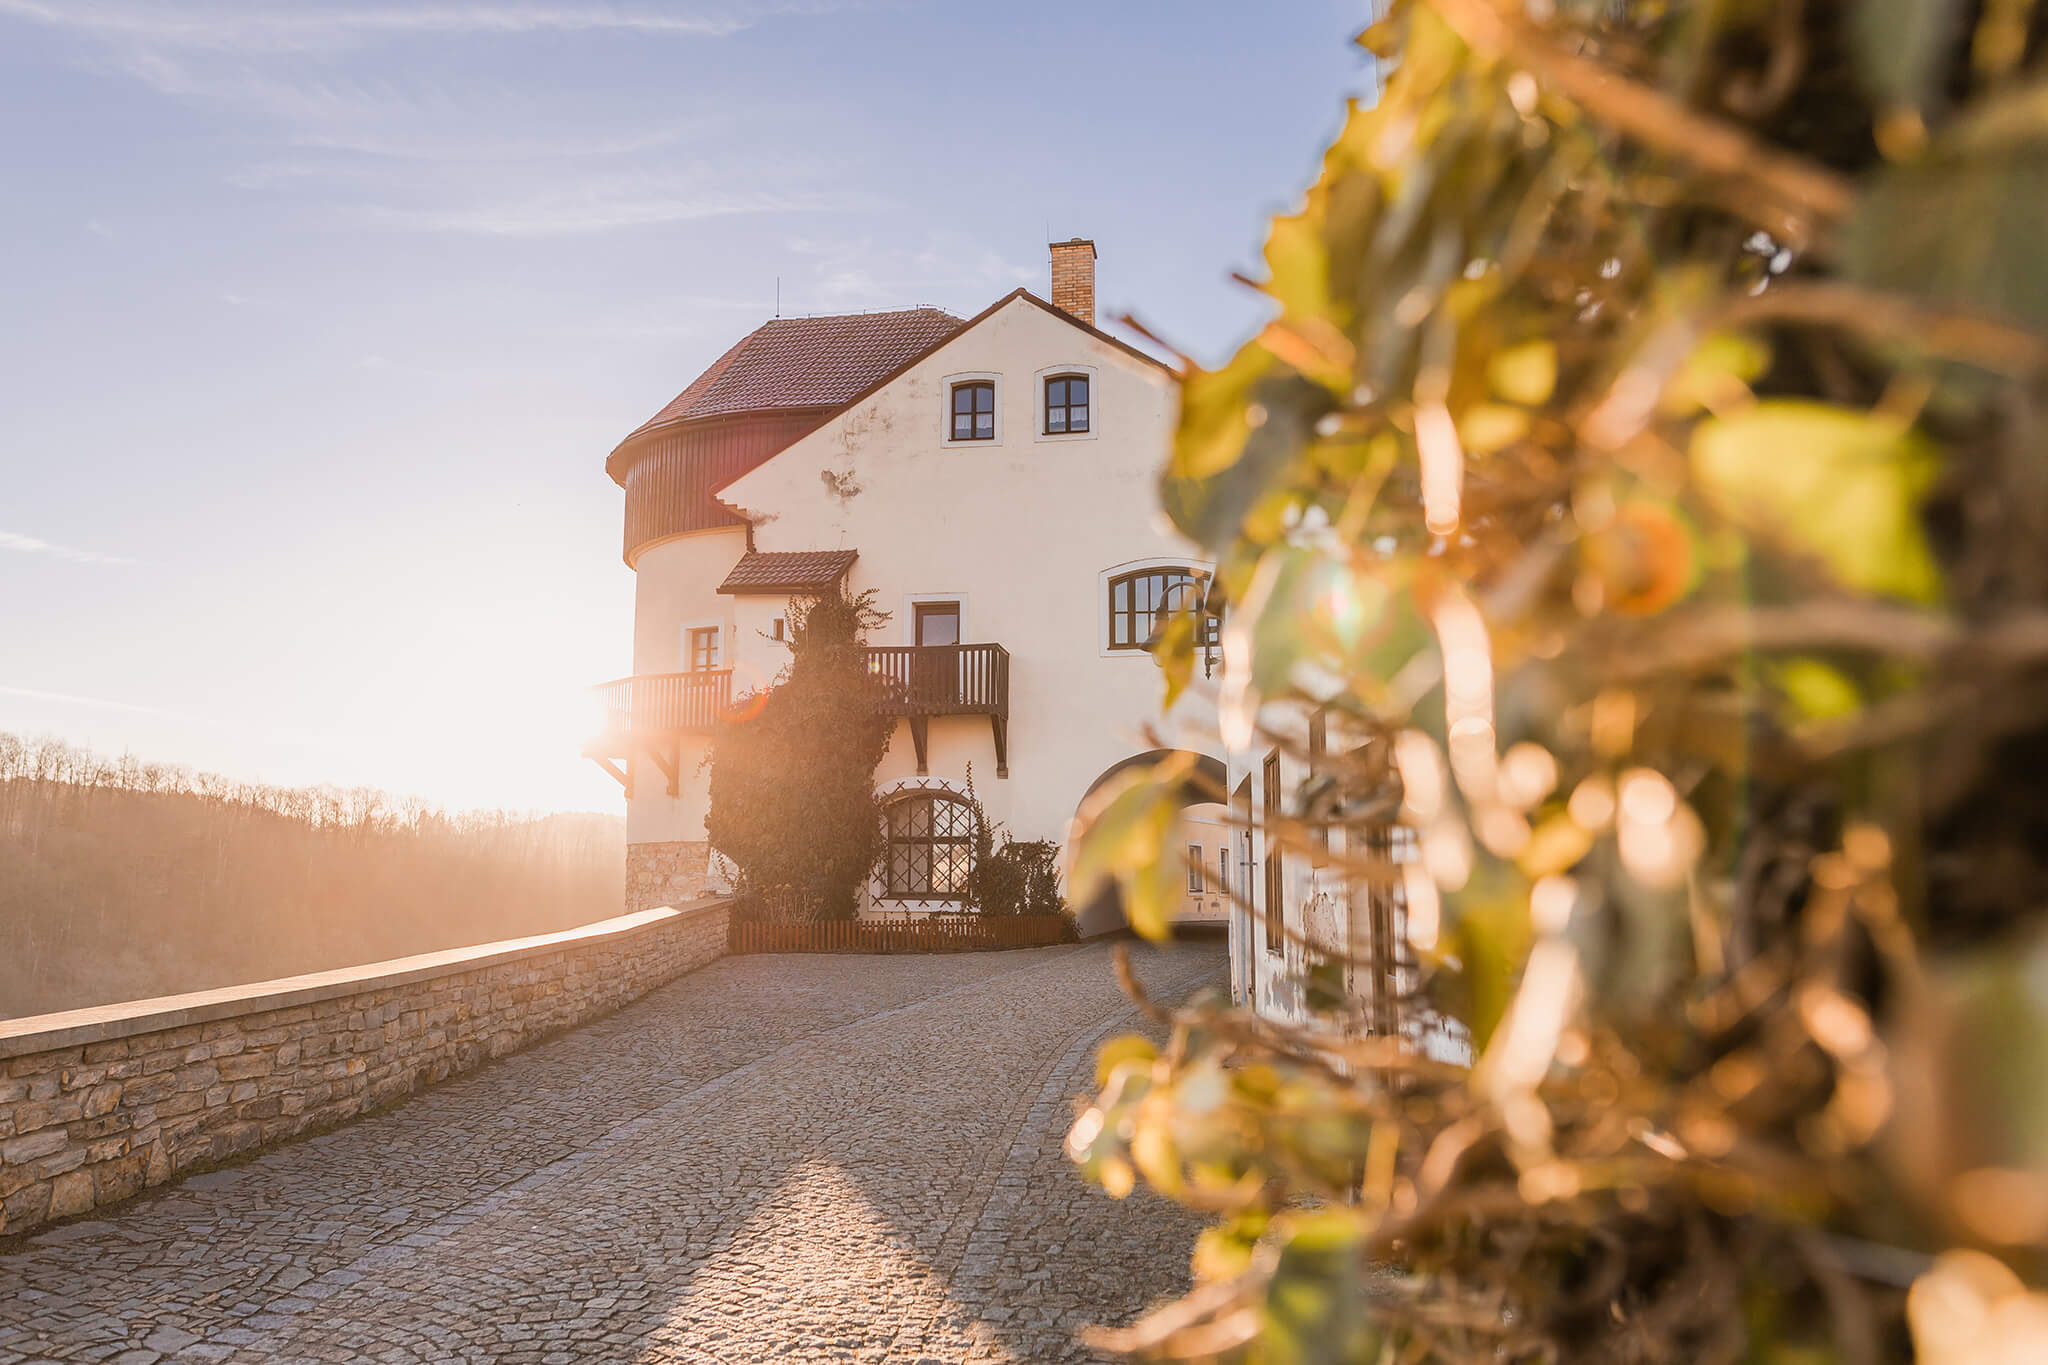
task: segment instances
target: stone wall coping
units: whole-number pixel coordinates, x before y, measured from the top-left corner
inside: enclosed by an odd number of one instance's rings
[[[720,897],[683,906],[647,909],[561,931],[208,990],[0,1020],[0,1060],[328,1000],[480,969],[610,939],[628,937],[671,920],[702,915],[723,905],[730,898]]]

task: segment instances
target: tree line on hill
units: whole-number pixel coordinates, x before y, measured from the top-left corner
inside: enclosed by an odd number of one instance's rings
[[[592,814],[447,813],[423,801],[367,788],[285,787],[257,784],[0,732],[0,1019],[215,987],[574,927],[617,913],[623,901],[623,824],[617,817]]]

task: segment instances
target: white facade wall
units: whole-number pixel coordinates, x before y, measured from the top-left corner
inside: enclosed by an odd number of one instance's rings
[[[733,599],[719,594],[715,589],[746,549],[744,527],[692,532],[644,548],[636,564],[634,674],[676,673],[685,669],[684,631],[693,625],[718,624],[729,658],[736,639]],[[634,796],[627,802],[627,839],[629,844],[704,840],[708,789],[701,767],[709,737],[690,736],[682,742],[677,797],[667,795],[667,779],[648,759],[633,759]]]
[[[920,597],[959,601],[963,643],[1001,643],[1010,653],[1009,777],[999,779],[989,720],[982,716],[936,717],[929,724],[929,784],[973,785],[989,815],[1018,839],[1066,840],[1070,820],[1092,783],[1119,760],[1161,746],[1220,755],[1212,705],[1192,695],[1162,721],[1160,672],[1148,652],[1107,650],[1106,575],[1115,568],[1146,562],[1201,565],[1158,516],[1156,484],[1177,416],[1173,376],[1025,299],[1018,298],[989,314],[894,380],[730,485],[719,496],[754,522],[754,547],[761,551],[858,550],[847,582],[855,593],[872,587],[891,620],[869,643],[913,644],[913,605]],[[723,614],[737,691],[772,679],[787,662],[787,647],[765,640],[788,595],[731,599],[714,591],[745,548],[734,530],[686,537],[652,547],[638,561],[636,672],[680,669],[685,622]],[[631,842],[702,839],[704,776],[686,754],[683,798],[635,795],[628,818]],[[1044,437],[1039,407],[1046,373],[1091,374],[1091,431],[1084,435]],[[994,441],[951,442],[946,410],[950,382],[967,377],[996,383],[997,436]],[[899,720],[875,780],[880,791],[918,779],[909,724]],[[642,780],[637,790],[661,792],[659,782]]]

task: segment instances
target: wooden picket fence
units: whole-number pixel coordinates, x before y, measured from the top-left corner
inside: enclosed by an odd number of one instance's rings
[[[1072,940],[1072,922],[1064,915],[983,916],[974,914],[934,914],[875,921],[779,922],[752,922],[736,919],[731,924],[729,950],[732,954],[814,952],[876,953],[923,953],[973,951],[1044,946]]]

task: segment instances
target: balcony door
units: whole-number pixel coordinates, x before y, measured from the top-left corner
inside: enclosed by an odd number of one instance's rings
[[[914,643],[922,648],[913,659],[912,678],[913,695],[918,701],[940,705],[954,705],[961,696],[961,656],[958,648],[936,648],[958,646],[961,642],[961,613],[958,601],[940,602],[914,603]]]

